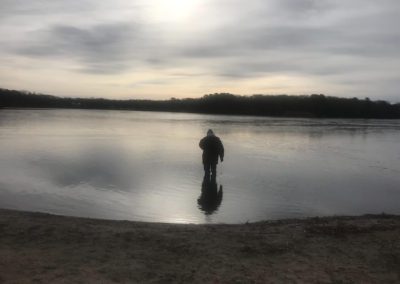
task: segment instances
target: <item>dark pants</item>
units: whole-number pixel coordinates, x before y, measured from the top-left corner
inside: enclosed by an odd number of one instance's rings
[[[208,175],[210,174],[210,170],[211,170],[211,174],[214,176],[216,176],[216,165],[218,164],[214,163],[206,162],[204,164],[203,162],[205,174]]]

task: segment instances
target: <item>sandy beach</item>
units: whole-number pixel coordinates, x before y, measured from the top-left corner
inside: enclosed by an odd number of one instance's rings
[[[0,283],[400,283],[400,217],[388,215],[368,215],[357,217],[338,217],[312,218],[301,220],[284,220],[232,225],[215,225],[166,224],[122,221],[115,221],[68,217],[39,213],[0,210]]]

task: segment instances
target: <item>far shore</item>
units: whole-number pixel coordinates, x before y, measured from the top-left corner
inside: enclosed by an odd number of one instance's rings
[[[47,214],[0,209],[0,283],[400,283],[400,216],[386,215],[367,215],[356,217],[331,217],[270,221],[233,225],[222,224],[214,225],[172,224],[101,220],[51,215]]]

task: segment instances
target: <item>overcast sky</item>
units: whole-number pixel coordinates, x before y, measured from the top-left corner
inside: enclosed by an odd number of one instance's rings
[[[116,0],[109,1],[89,0],[76,1],[64,0],[0,0],[0,87],[12,89],[26,90],[64,96],[122,98],[144,98],[157,99],[175,97],[199,97],[205,94],[217,92],[228,92],[245,95],[258,94],[302,94],[323,93],[327,95],[400,101],[400,0],[349,0],[345,1],[301,0]]]

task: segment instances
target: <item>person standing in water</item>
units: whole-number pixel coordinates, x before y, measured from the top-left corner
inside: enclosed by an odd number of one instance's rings
[[[205,175],[209,176],[211,169],[211,173],[214,178],[216,177],[216,167],[218,163],[218,157],[223,163],[224,155],[224,148],[222,143],[219,137],[217,137],[211,129],[209,129],[206,136],[200,140],[199,145],[203,152],[202,158],[205,172]]]

